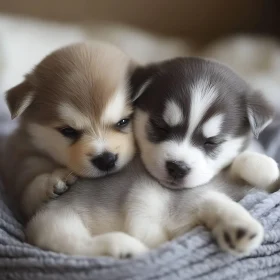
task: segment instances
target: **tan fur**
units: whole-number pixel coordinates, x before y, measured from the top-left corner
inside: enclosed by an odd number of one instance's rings
[[[129,71],[134,67],[128,56],[113,46],[100,43],[79,43],[55,51],[42,60],[26,78],[23,82],[7,92],[7,101],[12,117],[20,116],[20,124],[18,129],[10,138],[7,143],[6,155],[4,159],[7,163],[6,184],[11,192],[19,201],[22,210],[28,217],[37,209],[41,202],[49,198],[50,189],[56,191],[59,186],[48,185],[46,177],[42,186],[38,186],[38,177],[43,174],[50,174],[49,182],[55,181],[51,176],[57,168],[65,168],[67,172],[86,177],[98,177],[106,174],[93,166],[91,160],[105,151],[118,154],[118,161],[114,172],[123,167],[132,157],[134,153],[134,141],[130,125],[121,131],[117,129],[116,123],[122,119],[129,117],[132,112],[127,82]],[[61,134],[58,129],[69,126],[82,132],[80,138],[72,143]],[[36,197],[36,191],[27,187],[31,185],[41,190],[40,201],[35,203]],[[112,110],[113,117],[105,120],[103,116],[105,111],[110,115]],[[35,206],[26,211],[27,207],[23,201],[27,201]],[[26,188],[29,194],[35,194],[31,199],[24,197]]]
[[[52,121],[57,121],[57,106],[63,103],[67,103],[88,116],[92,118],[93,121],[98,120],[106,105],[117,91],[126,88],[126,78],[128,69],[131,65],[128,57],[119,50],[112,46],[103,44],[87,44],[83,43],[66,47],[58,50],[48,56],[36,67],[32,73],[26,76],[26,81],[9,91],[7,100],[9,105],[16,104],[16,99],[11,100],[9,92],[13,90],[19,91],[23,94],[26,90],[30,91],[35,90],[35,97],[25,114],[24,119],[33,119],[35,114],[39,123],[49,123]],[[46,110],[52,114],[46,115]],[[42,111],[41,104],[45,105]]]

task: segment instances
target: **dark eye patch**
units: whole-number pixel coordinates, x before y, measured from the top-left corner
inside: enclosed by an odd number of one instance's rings
[[[170,126],[166,123],[162,117],[158,117],[154,116],[153,117],[149,119],[149,121],[146,126],[146,129],[148,138],[151,142],[158,143],[164,141],[172,140],[178,142],[182,141],[185,138],[188,126],[188,124],[187,120],[180,124],[176,126]]]
[[[213,137],[205,138],[201,130],[199,129],[197,129],[192,136],[192,144],[196,147],[200,149],[206,153],[209,157],[215,158],[219,152],[221,144],[225,142],[225,135],[221,133],[222,134]]]
[[[148,130],[148,136],[150,141],[155,142],[159,142],[163,141],[167,139],[171,131],[171,129],[166,123],[163,119],[157,118],[150,119],[150,120],[148,124],[149,125]]]

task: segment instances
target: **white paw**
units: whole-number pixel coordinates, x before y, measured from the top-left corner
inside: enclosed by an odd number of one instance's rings
[[[130,258],[146,253],[149,249],[139,240],[127,234],[123,233],[119,232],[121,233],[116,233],[114,234],[114,238],[110,239],[110,240],[107,245],[107,255],[114,257],[119,259]]]
[[[279,169],[277,163],[271,158],[265,155],[247,151],[240,154],[234,161],[231,168],[233,176],[241,178],[252,186],[263,188],[267,188],[275,183],[279,176]]]
[[[260,246],[263,240],[264,232],[262,225],[250,215],[245,218],[237,218],[221,221],[213,228],[213,234],[216,239],[218,244],[223,250],[231,253],[235,255],[247,255],[251,253],[255,249]]]
[[[77,178],[72,172],[67,169],[56,169],[50,176],[48,182],[48,190],[47,188],[48,197],[53,198],[55,198],[67,191],[69,187],[70,186],[76,182]]]

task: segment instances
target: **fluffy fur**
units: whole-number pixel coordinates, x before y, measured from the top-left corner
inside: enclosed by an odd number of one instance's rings
[[[5,167],[5,184],[21,207],[21,211],[28,217],[34,213],[41,203],[62,193],[75,181],[75,176],[88,177],[99,177],[119,170],[131,160],[134,154],[134,141],[130,121],[132,110],[128,87],[128,77],[133,65],[129,57],[113,46],[99,43],[82,43],[65,47],[52,53],[36,66],[32,72],[28,74],[23,82],[8,91],[6,95],[7,103],[13,118],[20,117],[19,127],[8,140],[4,155]]]
[[[92,180],[80,180],[66,193],[57,199],[50,202],[38,212],[27,225],[26,234],[29,242],[42,248],[70,254],[91,256],[106,255],[121,258],[134,256],[142,253],[182,234],[199,224],[203,224],[211,230],[221,248],[234,254],[247,254],[259,246],[263,238],[263,229],[261,224],[256,220],[237,202],[251,187],[245,182],[268,189],[280,175],[276,162],[264,156],[247,152],[241,153],[250,139],[252,132],[256,134],[267,124],[272,115],[268,104],[260,96],[256,94],[238,77],[226,67],[219,64],[199,59],[179,59],[137,69],[132,76],[131,84],[136,102],[135,131],[141,153],[122,171],[105,177]],[[174,179],[171,185],[167,180],[166,161],[171,162],[171,166],[188,166],[189,170],[181,176],[179,183]],[[205,131],[212,132],[223,140],[209,151],[200,146],[205,142]],[[257,165],[260,176],[254,176]],[[200,128],[204,133],[198,134]],[[231,168],[225,169],[232,163]]]

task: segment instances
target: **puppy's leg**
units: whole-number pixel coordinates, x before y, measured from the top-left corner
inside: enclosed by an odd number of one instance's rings
[[[60,195],[66,191],[70,185],[71,185],[76,181],[77,177],[70,172],[69,170],[65,169],[56,169],[53,173],[49,174],[42,174],[36,177],[32,181],[26,188],[23,194],[22,201],[22,207],[24,212],[27,217],[31,217],[42,204],[49,199],[54,198]]]
[[[231,176],[235,179],[241,179],[253,186],[260,188],[263,188],[268,191],[273,191],[274,184],[279,177],[279,169],[277,163],[271,158],[265,155],[254,152],[245,151],[238,156],[236,158],[232,164],[230,168],[230,172]]]
[[[155,220],[151,217],[146,216],[143,212],[143,215],[139,214],[141,215],[127,217],[126,226],[126,231],[132,236],[140,240],[150,248],[156,248],[169,240],[167,233],[164,229],[162,224],[160,224],[160,221]]]
[[[126,232],[132,236],[140,240],[144,243],[150,248],[155,248],[165,242],[169,240],[167,232],[165,228],[165,221],[166,217],[165,213],[167,208],[169,196],[161,186],[157,187],[157,183],[149,182],[147,185],[146,182],[139,182],[130,195],[126,203],[125,210],[126,215],[125,220],[125,228]]]
[[[126,258],[135,256],[146,252],[148,249],[143,243],[133,237],[121,232],[112,232],[95,236],[91,236],[79,215],[74,211],[70,209],[60,209],[62,208],[53,209],[49,208],[38,212],[27,225],[26,232],[27,241],[32,244],[46,250],[50,250],[71,255],[90,256],[111,256],[117,258]]]
[[[198,219],[211,230],[221,248],[224,250],[234,254],[248,254],[260,245],[263,239],[264,231],[262,225],[250,215],[250,213],[239,204],[235,202],[225,195],[221,193],[213,191],[210,191],[205,193],[198,203],[197,206]]]

